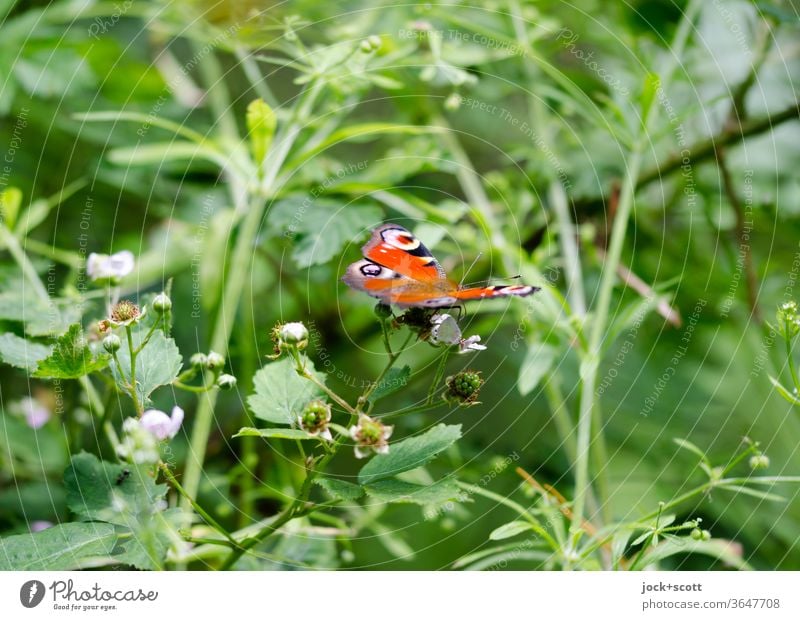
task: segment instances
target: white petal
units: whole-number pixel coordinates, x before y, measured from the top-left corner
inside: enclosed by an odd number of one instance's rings
[[[434,344],[446,344],[451,345],[458,344],[461,340],[462,333],[455,319],[450,314],[436,314],[431,319],[432,327],[430,333],[430,341]]]
[[[365,458],[370,455],[369,454],[369,449],[365,449],[359,446],[355,446],[354,451],[355,455],[357,459],[361,459]]]
[[[389,446],[388,444],[384,444],[379,446],[375,448],[375,451],[379,454],[388,454],[389,452]]]
[[[125,250],[111,255],[108,260],[109,268],[113,273],[115,277],[121,278],[128,275],[133,271],[135,263],[135,258],[132,252]]]
[[[383,435],[384,439],[386,439],[390,438],[393,432],[394,428],[394,426],[385,426],[384,428]]]
[[[169,433],[169,437],[172,438],[176,435],[180,428],[184,419],[184,412],[182,408],[176,405],[171,412]]]
[[[486,350],[486,346],[478,344],[482,338],[478,335],[474,335],[460,341],[460,349],[459,353],[466,353],[472,351],[479,351]]]
[[[319,436],[328,441],[333,441],[333,438],[331,433],[330,430],[326,428],[326,429],[321,432],[320,432]]]

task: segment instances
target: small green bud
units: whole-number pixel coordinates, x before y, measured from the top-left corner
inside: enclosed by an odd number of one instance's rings
[[[366,39],[370,44],[373,51],[376,51],[380,49],[382,45],[382,40],[380,36],[376,35],[371,35]]]
[[[703,539],[703,531],[702,531],[698,528],[694,528],[691,532],[691,538],[698,541]]]
[[[360,50],[364,53],[371,53],[372,49],[372,46],[369,40],[364,39],[366,40],[361,41],[360,46]]]
[[[207,356],[206,363],[206,367],[211,371],[218,370],[224,367],[225,362],[225,358],[220,354],[213,351],[210,351]]]
[[[112,353],[118,351],[121,347],[121,340],[116,334],[110,334],[104,338],[102,342],[104,348],[107,352]]]
[[[251,102],[248,106],[246,114],[246,123],[248,129],[251,149],[255,162],[260,166],[266,157],[273,140],[277,124],[277,120],[274,112],[268,104],[259,98]]]
[[[160,314],[163,314],[170,311],[172,307],[172,303],[170,298],[165,294],[167,293],[162,292],[155,297],[152,302],[152,306],[155,311]]]
[[[237,381],[236,377],[230,374],[221,374],[217,380],[217,385],[221,388],[219,389],[228,390],[232,389],[237,385]]]
[[[391,308],[389,305],[383,303],[379,303],[375,306],[374,311],[375,315],[382,321],[389,319],[393,316]]]
[[[768,468],[770,464],[770,460],[768,456],[764,454],[757,454],[750,457],[749,462],[750,467],[755,470]]]
[[[706,530],[702,530],[701,533],[701,540],[702,540],[706,541],[711,539],[711,535],[710,531]]]
[[[800,332],[800,314],[796,301],[788,301],[780,305],[776,314],[778,325],[778,330],[783,337],[792,338]]]
[[[199,368],[203,368],[207,366],[208,362],[208,357],[203,353],[198,352],[192,355],[190,359],[190,363],[192,367]]]

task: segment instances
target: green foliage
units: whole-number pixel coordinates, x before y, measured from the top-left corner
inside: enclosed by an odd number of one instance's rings
[[[58,338],[51,354],[39,361],[34,376],[46,378],[65,379],[73,379],[81,377],[101,369],[108,364],[109,356],[104,354],[98,355],[93,354],[87,343],[80,324],[72,324],[66,334]]]
[[[248,404],[257,418],[273,423],[289,425],[295,424],[298,416],[307,402],[313,399],[321,393],[318,387],[302,378],[296,372],[293,360],[284,358],[275,362],[269,363],[256,373],[253,380],[255,389],[255,393],[248,398]],[[312,362],[306,361],[306,369],[324,383],[324,376],[316,372]]]
[[[165,336],[163,331],[156,330],[145,347],[136,356],[136,390],[142,402],[149,402],[150,394],[159,387],[170,384],[179,374],[182,364],[182,357],[174,340]],[[131,357],[129,348],[124,346],[118,351],[119,368],[114,360],[110,366],[115,378],[123,388],[131,372]],[[133,335],[134,348],[138,348],[146,337],[145,328],[139,328]]]
[[[62,523],[37,533],[16,535],[0,539],[0,570],[74,570],[81,567],[83,561],[94,557],[108,555],[116,543],[117,535],[112,525],[101,523]]]
[[[364,485],[370,484],[422,466],[431,460],[461,437],[461,426],[440,424],[423,433],[395,443],[388,454],[375,456],[361,469],[358,475],[359,482]]]
[[[10,332],[0,335],[0,360],[10,365],[32,372],[36,370],[38,362],[48,357],[51,353],[51,348],[45,345],[22,338]]]

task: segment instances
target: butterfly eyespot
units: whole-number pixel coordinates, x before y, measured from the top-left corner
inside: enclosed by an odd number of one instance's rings
[[[371,277],[375,277],[381,274],[383,268],[378,265],[374,264],[364,264],[360,269],[361,273],[366,276]]]

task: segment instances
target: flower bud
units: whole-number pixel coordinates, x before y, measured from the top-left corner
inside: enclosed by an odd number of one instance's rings
[[[220,354],[213,351],[210,351],[207,356],[206,362],[206,366],[208,369],[213,371],[223,369],[225,362],[225,358]]]
[[[299,349],[305,348],[308,341],[308,331],[304,324],[300,322],[292,322],[282,325],[278,331],[279,344],[295,346]]]
[[[778,323],[778,330],[785,338],[791,338],[800,333],[800,314],[796,301],[789,301],[780,305],[776,315]]]
[[[208,363],[208,357],[203,353],[198,352],[192,355],[190,359],[190,363],[192,367],[197,368],[205,368]]]
[[[389,305],[382,303],[378,303],[374,309],[374,314],[382,321],[387,320],[393,316],[391,308]]]
[[[170,311],[172,307],[172,303],[170,298],[165,294],[167,293],[162,292],[155,297],[152,302],[152,307],[157,313],[162,314]]]
[[[703,539],[703,532],[698,528],[694,528],[691,532],[691,538],[694,540],[698,540],[698,541]]]
[[[457,93],[452,93],[444,100],[444,108],[449,111],[454,111],[458,110],[461,104],[461,96]]]
[[[221,374],[217,380],[217,384],[220,389],[228,390],[233,389],[237,385],[237,381],[236,377],[230,374]]]
[[[116,335],[112,333],[105,337],[102,342],[104,348],[107,352],[112,353],[118,351],[121,347],[121,342],[120,338]]]

